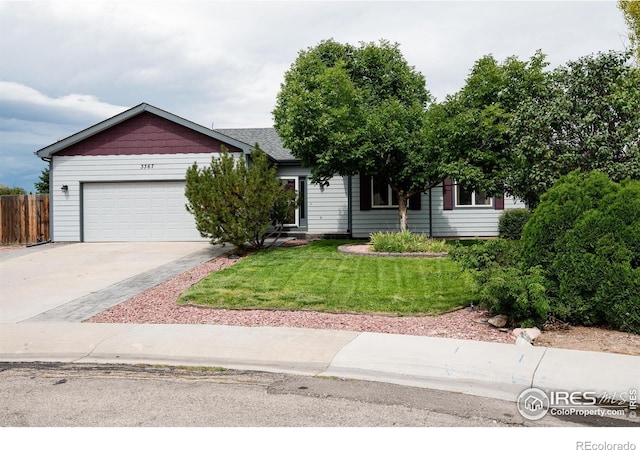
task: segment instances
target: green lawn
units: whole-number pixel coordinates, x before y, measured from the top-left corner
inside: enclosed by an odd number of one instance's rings
[[[467,305],[473,300],[473,284],[469,275],[461,271],[458,264],[448,259],[371,257],[341,254],[336,248],[348,241],[326,240],[313,242],[308,246],[296,248],[278,248],[252,254],[227,269],[213,273],[181,295],[179,301],[230,309],[269,309],[310,310],[340,312],[371,312],[401,314],[436,314]]]

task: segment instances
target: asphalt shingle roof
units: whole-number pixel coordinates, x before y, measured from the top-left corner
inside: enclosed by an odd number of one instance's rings
[[[284,148],[282,142],[274,128],[240,128],[236,129],[215,129],[215,131],[252,146],[257,142],[262,150],[277,161],[296,161],[297,159],[291,154],[289,150]]]

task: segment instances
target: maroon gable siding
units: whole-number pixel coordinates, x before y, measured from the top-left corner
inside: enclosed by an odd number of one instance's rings
[[[140,114],[58,152],[56,155],[63,156],[72,156],[83,155],[87,156],[110,155],[169,154],[184,153],[213,153],[220,152],[222,142],[166,119],[144,111]],[[230,152],[241,152],[241,149],[224,144]]]

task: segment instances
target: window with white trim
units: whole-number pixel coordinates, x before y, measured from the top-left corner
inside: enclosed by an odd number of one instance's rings
[[[372,189],[371,187],[372,199],[371,207],[378,208],[389,208],[398,206],[398,199],[396,193],[392,190],[390,185],[380,177],[371,177]]]
[[[467,187],[456,184],[455,187],[455,206],[460,207],[492,207],[492,197],[488,196],[486,192],[476,191]]]

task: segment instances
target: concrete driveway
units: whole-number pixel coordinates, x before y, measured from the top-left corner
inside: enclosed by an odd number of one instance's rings
[[[163,269],[169,269],[179,261],[186,260],[185,264],[178,264],[177,270],[184,271],[219,254],[220,250],[206,242],[142,242],[138,243],[94,243],[50,244],[5,252],[0,257],[0,323],[16,323],[29,320],[66,305],[78,299],[84,299],[108,288],[130,280],[127,286],[123,284],[121,289],[112,289],[111,298],[116,291],[123,291],[124,297],[128,295],[125,288],[137,287],[139,291],[145,289],[145,284],[135,283],[137,276],[147,273],[145,280],[153,285],[162,281],[149,276]],[[165,278],[175,275],[172,271],[165,270]]]

